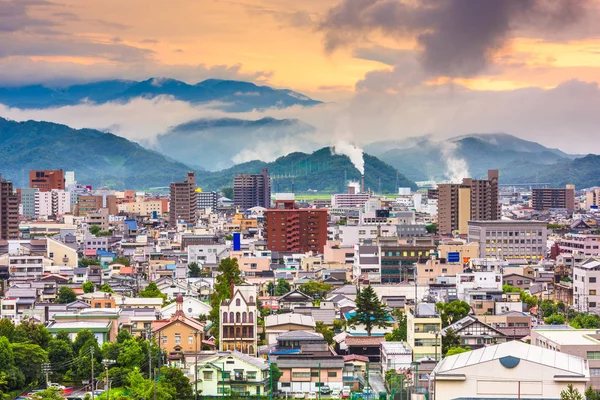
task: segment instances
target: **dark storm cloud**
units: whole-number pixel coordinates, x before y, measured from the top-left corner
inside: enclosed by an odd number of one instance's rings
[[[507,40],[520,29],[538,35],[551,34],[575,23],[583,17],[588,3],[583,0],[423,0],[418,2],[399,0],[345,0],[330,10],[319,28],[325,32],[325,49],[330,52],[366,36],[375,30],[396,38],[416,38],[423,67],[429,74],[462,77],[473,76],[485,68],[496,51],[504,46]]]

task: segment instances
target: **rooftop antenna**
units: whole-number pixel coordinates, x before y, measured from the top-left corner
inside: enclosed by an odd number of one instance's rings
[[[292,193],[294,193],[294,177],[292,177]]]

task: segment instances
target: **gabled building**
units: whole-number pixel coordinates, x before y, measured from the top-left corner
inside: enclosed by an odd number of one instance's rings
[[[276,344],[278,335],[291,331],[312,331],[315,327],[315,322],[312,316],[305,315],[294,313],[288,313],[284,314],[267,315],[264,319],[265,336],[267,344]]]
[[[303,307],[312,306],[313,298],[303,293],[297,289],[295,289],[279,297],[278,302],[278,309],[286,311],[293,311],[297,307]]]
[[[506,334],[488,324],[483,323],[473,316],[469,315],[446,327],[440,332],[442,337],[444,337],[451,331],[460,337],[462,346],[468,346],[472,349],[475,349],[498,343],[502,343],[510,340]]]
[[[238,351],[244,354],[254,356],[257,352],[257,305],[256,301],[258,294],[256,286],[248,284],[241,284],[243,285],[232,286],[232,298],[222,301],[220,309],[221,314],[219,330],[220,334],[219,347],[221,351]]]

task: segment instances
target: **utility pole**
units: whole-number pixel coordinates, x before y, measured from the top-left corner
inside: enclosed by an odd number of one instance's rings
[[[91,389],[92,396],[91,394],[92,400],[94,400],[95,396],[95,390],[94,379],[95,381],[94,372],[94,347],[91,347],[91,383],[92,391]]]
[[[42,366],[42,371],[45,375],[46,384],[46,388],[50,387],[49,386],[49,373],[51,369],[51,367],[50,363],[43,363]]]
[[[195,357],[195,361],[194,376],[195,380],[194,385],[194,396],[195,400],[197,400],[197,396],[198,368],[198,332],[197,330],[190,332],[193,334],[195,343],[195,350],[196,348]]]
[[[321,363],[318,363],[318,379],[319,383],[318,396],[319,400],[321,400],[321,390],[320,392],[321,386]]]
[[[103,359],[103,363],[105,367],[105,389],[107,396],[107,400],[110,400],[110,389],[109,372],[109,368],[108,370],[109,365],[113,364],[117,361],[108,359]]]
[[[273,400],[273,379],[272,368],[272,364],[270,360],[270,353],[268,356],[269,371],[270,383],[270,400]]]

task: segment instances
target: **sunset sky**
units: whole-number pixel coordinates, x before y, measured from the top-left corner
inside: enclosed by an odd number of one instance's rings
[[[583,124],[582,129],[595,129],[599,120],[588,103],[600,100],[597,84],[600,80],[600,45],[599,2],[588,0],[253,0],[0,0],[0,82],[4,85],[34,83],[51,85],[112,78],[143,79],[155,76],[166,76],[194,83],[210,77],[237,79],[293,89],[324,101],[344,104],[346,112],[354,118],[354,110],[363,110],[370,116],[353,122],[359,142],[372,117],[385,120],[381,136],[397,135],[397,127],[404,127],[403,136],[436,133],[447,135],[476,131],[518,131],[525,121],[531,139],[539,139],[550,132],[536,121],[528,121],[528,116],[544,119],[544,113],[580,102],[570,122]],[[514,110],[507,110],[505,115],[489,109],[512,106],[518,98],[525,102],[517,111],[515,126],[502,124]],[[486,121],[459,120],[462,114],[476,110],[487,103]],[[557,139],[550,144],[581,151],[568,140]],[[439,107],[435,121],[426,121],[432,103]],[[549,134],[561,137],[570,133],[565,127]],[[448,125],[458,117],[456,125]]]

